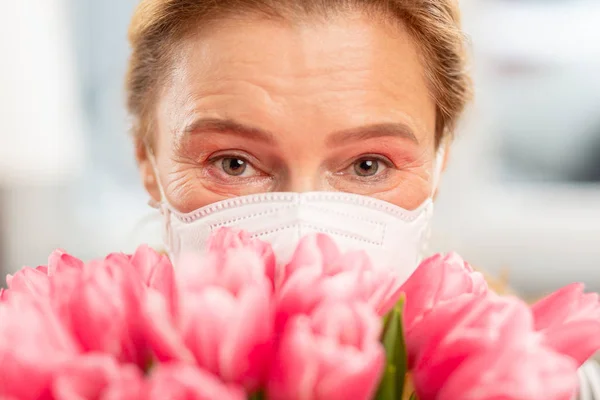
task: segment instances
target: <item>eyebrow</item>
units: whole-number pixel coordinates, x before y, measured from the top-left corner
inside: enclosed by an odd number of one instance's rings
[[[339,145],[351,141],[358,141],[376,138],[387,137],[394,137],[406,139],[418,144],[418,140],[412,130],[407,124],[401,123],[378,123],[355,128],[351,128],[333,133],[327,138],[326,143],[330,146]],[[272,144],[276,142],[276,135],[267,130],[244,124],[231,119],[209,118],[201,118],[194,121],[183,130],[184,134],[195,134],[208,131],[211,132],[232,134]]]
[[[209,118],[201,118],[196,120],[186,127],[183,131],[187,135],[205,132],[226,133],[261,141],[267,143],[274,143],[276,142],[274,134],[266,130],[240,123],[231,119]]]
[[[334,133],[327,139],[327,144],[332,146],[341,144],[346,142],[366,140],[375,138],[392,137],[407,139],[416,144],[420,143],[412,130],[407,124],[401,123],[378,123],[345,130]]]

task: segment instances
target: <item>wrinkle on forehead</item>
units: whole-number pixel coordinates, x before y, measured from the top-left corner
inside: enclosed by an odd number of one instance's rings
[[[160,108],[172,122],[168,127],[175,132],[199,112],[209,111],[211,99],[228,99],[232,100],[222,111],[233,110],[243,97],[255,107],[259,106],[274,114],[294,113],[293,105],[307,106],[312,103],[314,113],[343,112],[342,108],[355,108],[370,112],[368,108],[387,107],[390,118],[397,114],[405,114],[418,131],[435,133],[435,103],[428,91],[424,69],[416,45],[408,33],[392,32],[386,25],[375,25],[363,18],[338,19],[337,23],[292,25],[281,22],[224,20],[217,30],[207,30],[190,38],[182,49],[162,99]]]

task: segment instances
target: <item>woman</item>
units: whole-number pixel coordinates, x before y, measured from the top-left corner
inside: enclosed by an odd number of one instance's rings
[[[469,99],[470,87],[457,3],[452,0],[145,0],[138,7],[131,26],[130,39],[133,50],[128,77],[128,102],[142,180],[154,203],[162,208],[165,224],[165,244],[175,261],[182,253],[201,250],[210,231],[224,225],[237,226],[273,242],[280,257],[287,257],[288,246],[300,235],[313,231],[328,232],[344,247],[363,247],[378,261],[392,264],[402,276],[408,276],[415,268],[423,246],[440,175],[446,163],[456,122]],[[582,370],[581,399],[600,398],[598,378],[590,380],[593,365]]]

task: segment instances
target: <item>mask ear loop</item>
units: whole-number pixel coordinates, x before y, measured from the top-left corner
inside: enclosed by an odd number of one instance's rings
[[[432,188],[431,197],[434,196],[438,188],[441,177],[444,164],[444,159],[446,150],[444,145],[440,145],[439,149],[437,151],[435,161],[433,177],[432,184]]]
[[[430,198],[433,198],[438,188],[442,173],[445,153],[445,148],[442,144],[437,151],[435,159],[435,163],[433,171],[432,182],[432,188]],[[428,252],[429,244],[432,234],[432,226],[431,221],[429,221],[426,228],[424,229],[422,238],[421,253],[418,262],[420,263],[425,257]],[[434,212],[431,207],[429,212]]]
[[[160,201],[157,201],[152,198],[147,203],[152,207],[158,209],[162,209],[161,204],[165,204],[167,200],[166,201],[166,196],[161,182],[155,155],[153,150],[151,146],[144,139],[144,146],[145,146],[149,161],[152,167],[159,191],[161,197]]]
[[[158,209],[163,215],[163,239],[167,252],[171,255],[172,243],[171,220],[171,212],[170,207],[167,206],[168,202],[161,182],[155,155],[151,146],[144,139],[144,145],[146,149],[149,161],[152,167],[159,191],[161,198],[159,202],[151,198],[148,203],[152,207]]]

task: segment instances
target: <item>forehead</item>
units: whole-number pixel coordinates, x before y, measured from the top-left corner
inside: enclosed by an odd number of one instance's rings
[[[381,23],[357,14],[352,16],[341,16],[324,21],[305,21],[293,24],[282,21],[251,19],[224,20],[187,39],[175,63],[171,77],[159,102],[159,115],[168,117],[171,131],[179,129],[180,125],[202,113],[214,117],[244,119],[255,125],[274,123],[285,129],[295,129],[298,125],[320,131],[347,129],[370,123],[402,122],[410,126],[422,140],[427,135],[433,137],[435,129],[435,103],[429,92],[424,68],[417,44],[402,26]]]

